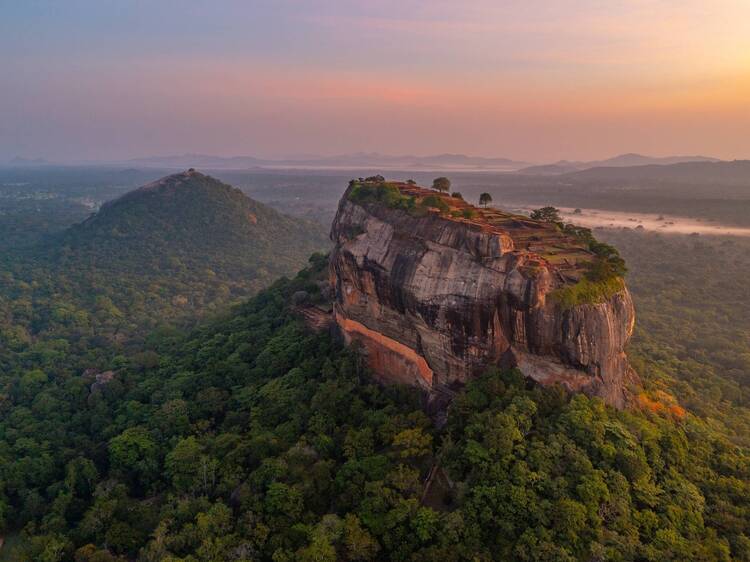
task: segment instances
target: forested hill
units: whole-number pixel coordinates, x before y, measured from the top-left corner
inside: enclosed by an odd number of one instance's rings
[[[280,276],[294,274],[312,253],[326,247],[326,229],[316,224],[286,216],[249,198],[239,190],[191,169],[187,172],[171,175],[132,191],[117,199],[102,206],[100,211],[85,221],[69,229],[52,248],[62,263],[83,263],[114,270],[125,268],[147,274],[153,269],[212,271],[215,275],[241,278],[246,283],[256,279],[259,287]]]
[[[133,191],[105,205],[99,212],[45,243],[0,254],[0,369],[10,374],[21,368],[82,369],[104,364],[118,349],[146,336],[153,329],[178,322],[189,322],[250,296],[282,276],[293,276],[313,252],[324,251],[329,246],[326,229],[316,223],[288,217],[245,196],[241,191],[195,171],[169,176]]]

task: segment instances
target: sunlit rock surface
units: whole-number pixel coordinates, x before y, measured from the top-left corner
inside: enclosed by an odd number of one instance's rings
[[[477,209],[458,199],[442,195],[451,211],[439,213],[434,209],[418,214],[388,207],[380,202],[355,203],[349,197],[350,188],[341,200],[331,233],[335,246],[331,254],[330,273],[334,291],[334,317],[345,340],[362,344],[374,372],[382,381],[414,384],[432,392],[462,384],[489,365],[516,366],[527,376],[543,384],[559,383],[570,389],[601,397],[608,403],[621,408],[626,403],[627,387],[638,380],[623,351],[634,327],[634,309],[628,290],[624,288],[603,302],[564,307],[550,293],[578,281],[592,257],[582,244],[560,233],[554,225],[490,209]],[[407,184],[395,184],[403,194],[421,198],[435,193]],[[475,215],[466,219],[458,213],[469,207]]]

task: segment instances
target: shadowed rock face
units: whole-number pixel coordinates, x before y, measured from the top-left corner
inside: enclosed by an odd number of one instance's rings
[[[431,392],[466,381],[491,364],[519,367],[524,374],[543,384],[561,383],[572,390],[602,397],[608,404],[623,407],[628,383],[637,381],[623,350],[634,328],[634,308],[626,288],[604,302],[563,309],[549,293],[575,281],[589,255],[572,241],[561,239],[554,226],[494,211],[481,211],[471,220],[451,218],[430,212],[420,217],[376,203],[354,203],[346,193],[340,203],[331,234],[335,244],[330,263],[331,281],[335,288],[334,309],[335,320],[345,339],[363,344],[374,373],[383,381],[416,384]],[[546,243],[550,255],[579,256],[555,264],[529,247]],[[420,194],[419,188],[398,184],[403,193]],[[446,198],[450,205],[468,206],[463,201]]]

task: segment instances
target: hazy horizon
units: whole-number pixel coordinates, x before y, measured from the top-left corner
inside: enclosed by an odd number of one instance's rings
[[[57,161],[106,161],[189,153],[280,158],[303,154],[337,155],[364,152],[419,155],[453,153],[528,161],[597,160],[632,151],[650,156],[703,155],[730,160],[749,157],[750,107],[750,4],[739,0],[697,1],[637,0],[602,3],[585,0],[517,2],[414,0],[367,2],[269,0],[205,3],[173,0],[122,3],[72,0],[61,5],[44,2],[7,3],[0,26],[1,70],[7,78],[0,101],[0,162],[19,156]]]
[[[576,161],[565,159],[557,161],[527,160],[516,160],[500,155],[471,154],[443,152],[439,153],[419,154],[412,153],[392,154],[377,152],[354,151],[349,153],[323,154],[318,153],[292,154],[269,157],[265,157],[255,154],[241,154],[172,153],[144,155],[138,157],[86,160],[74,158],[63,160],[55,160],[33,155],[16,155],[4,161],[0,160],[0,167],[6,165],[24,165],[28,166],[41,165],[79,166],[94,165],[123,165],[131,163],[140,167],[151,161],[151,166],[181,167],[176,161],[183,160],[185,166],[204,168],[213,166],[210,162],[190,161],[190,158],[226,161],[249,159],[259,160],[259,167],[269,167],[276,163],[281,166],[294,161],[299,166],[308,163],[313,167],[325,167],[324,163],[338,159],[355,161],[358,157],[361,164],[351,164],[353,170],[366,165],[379,166],[379,162],[395,161],[395,164],[384,164],[386,169],[393,167],[407,171],[411,169],[429,171],[421,165],[411,168],[406,164],[399,166],[398,162],[407,158],[412,158],[418,162],[443,158],[449,161],[451,157],[468,159],[473,163],[466,164],[466,171],[478,171],[485,169],[478,164],[473,164],[474,160],[508,160],[517,166],[508,165],[497,168],[487,167],[487,171],[517,170],[524,167],[568,162],[572,164],[596,164],[631,156],[655,160],[684,158],[686,162],[693,158],[709,161],[727,162],[731,160],[714,158],[711,154],[644,154],[636,152],[613,154],[601,159]],[[450,169],[452,164],[437,164],[435,170]],[[735,160],[750,160],[750,157],[734,159]],[[462,171],[459,165],[455,171]],[[670,161],[666,163],[678,163]]]

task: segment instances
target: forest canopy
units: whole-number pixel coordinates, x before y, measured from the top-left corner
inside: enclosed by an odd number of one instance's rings
[[[194,238],[164,259],[148,250],[149,243],[171,248],[168,236],[130,241],[117,218],[95,227],[104,244],[91,246],[71,235],[55,252],[39,252],[39,241],[58,240],[66,215],[48,220],[25,212],[9,222],[0,271],[0,534],[5,540],[0,560],[80,561],[347,560],[750,560],[750,419],[748,399],[750,242],[742,239],[662,236],[635,231],[596,230],[596,237],[628,260],[627,278],[637,309],[636,331],[628,353],[645,384],[632,409],[620,412],[558,387],[540,388],[513,371],[489,370],[458,392],[442,423],[436,425],[414,388],[375,385],[356,349],[346,349],[328,335],[309,331],[289,303],[326,309],[325,255],[314,255],[305,271],[247,299],[279,273],[260,267],[251,279],[239,275],[250,262],[232,263],[231,253],[190,257],[205,241]],[[306,233],[301,225],[290,244],[299,265],[311,252],[299,242]],[[132,250],[111,261],[112,248],[133,242]],[[66,203],[71,221],[82,218],[81,209]],[[129,229],[152,237],[144,222]],[[270,240],[259,233],[257,248]]]
[[[511,560],[747,560],[750,468],[749,455],[697,417],[645,411],[618,412],[582,395],[571,397],[561,387],[540,388],[516,372],[491,370],[470,384],[454,400],[442,430],[432,424],[415,389],[374,384],[355,351],[344,349],[327,335],[309,332],[287,305],[293,294],[304,291],[313,302],[325,302],[319,283],[325,273],[326,257],[315,255],[309,268],[186,335],[153,335],[144,350],[115,358],[111,379],[95,373],[50,376],[43,370],[31,370],[7,387],[0,443],[4,527],[25,537],[20,552],[33,560],[167,560]]]

